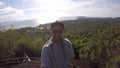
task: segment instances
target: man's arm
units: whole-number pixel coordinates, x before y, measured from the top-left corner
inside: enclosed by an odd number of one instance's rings
[[[51,63],[49,53],[47,47],[45,47],[42,49],[41,58],[41,68],[51,68]]]

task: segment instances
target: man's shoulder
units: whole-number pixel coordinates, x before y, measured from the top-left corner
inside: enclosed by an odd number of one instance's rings
[[[43,47],[43,48],[47,48],[50,47],[51,43],[52,44],[51,40],[48,40]]]
[[[68,43],[71,43],[70,40],[65,38],[64,41]]]

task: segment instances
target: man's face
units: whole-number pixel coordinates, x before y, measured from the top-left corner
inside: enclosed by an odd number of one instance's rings
[[[60,41],[61,37],[62,39],[63,28],[59,26],[55,26],[50,30],[52,31],[52,35],[55,40],[56,41]]]

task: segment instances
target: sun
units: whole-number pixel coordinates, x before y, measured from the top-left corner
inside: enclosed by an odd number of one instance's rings
[[[65,3],[63,1],[55,0],[52,1],[52,2],[49,0],[41,0],[37,3],[35,4],[39,6],[39,10],[37,11],[35,12],[37,13],[34,13],[33,17],[35,17],[37,21],[38,24],[42,24],[49,23],[53,22],[57,20],[61,17],[65,16],[67,13],[64,12],[65,9],[63,8],[67,5],[64,5],[64,7],[60,5],[63,5]],[[57,3],[58,2],[60,3]]]
[[[59,19],[59,17],[51,16],[42,16],[40,17],[39,17],[36,19],[38,24],[44,24],[54,22]]]
[[[37,15],[36,16],[37,22],[38,24],[42,24],[54,22],[60,18],[63,14],[62,14],[59,12],[58,12],[51,10],[47,10],[43,12],[41,12]]]

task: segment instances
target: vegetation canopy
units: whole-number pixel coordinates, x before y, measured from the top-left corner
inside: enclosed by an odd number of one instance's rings
[[[76,20],[70,20],[62,21],[65,25],[64,37],[69,39],[71,41],[74,48],[75,55],[76,57],[74,58],[82,60],[87,61],[94,67],[92,68],[116,68],[120,67],[120,18],[85,18],[83,19],[79,18]],[[50,24],[43,24],[45,25],[40,25],[36,27],[29,27],[18,29],[14,29],[4,30],[0,29],[0,57],[1,61],[3,59],[10,58],[23,57],[25,52],[31,57],[40,57],[41,51],[42,48],[45,43],[50,37]]]

